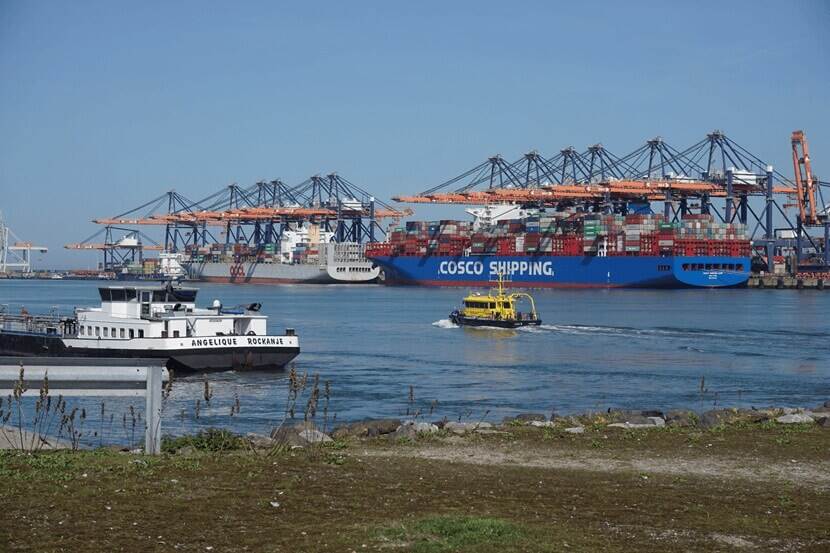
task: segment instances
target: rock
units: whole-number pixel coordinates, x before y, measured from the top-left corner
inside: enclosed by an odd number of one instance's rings
[[[193,447],[188,445],[178,449],[176,452],[177,455],[187,456],[191,456],[195,454],[197,450]]]
[[[246,434],[246,438],[254,449],[269,449],[274,446],[274,441],[272,438],[253,433],[248,433],[250,434]]]
[[[780,409],[783,415],[787,415],[796,414],[799,412],[799,408],[785,407]]]
[[[582,434],[585,432],[585,428],[581,426],[580,426],[575,427],[567,428],[566,427],[565,432],[573,434]]]
[[[288,426],[284,426],[273,429],[270,436],[273,441],[273,445],[279,444],[284,445],[301,447],[307,445],[308,442],[300,436],[300,431],[306,429],[302,427]]]
[[[533,420],[535,421],[530,421],[529,425],[535,427],[552,427],[556,426],[556,423],[552,421],[539,421]]]
[[[700,417],[700,426],[704,428],[712,428],[722,424],[726,424],[732,421],[735,415],[733,411],[725,409],[721,409],[719,410],[712,410],[704,412]]]
[[[762,423],[768,421],[771,417],[769,412],[765,411],[758,410],[754,409],[739,409],[737,413],[740,419],[744,420],[751,423],[756,424]]]
[[[824,402],[823,405],[825,408],[830,409],[830,400],[828,400]]]
[[[360,421],[337,427],[331,434],[333,438],[338,439],[346,437],[373,437],[393,433],[400,427],[402,423],[400,419],[369,419]]]
[[[414,439],[420,434],[430,434],[438,432],[439,428],[435,425],[430,423],[422,422],[407,421],[398,427],[392,437]]]
[[[776,422],[783,424],[792,424],[815,423],[814,419],[810,416],[806,414],[802,413],[792,413],[783,415],[776,418]]]
[[[547,417],[543,414],[535,413],[523,413],[512,417],[505,417],[503,421],[504,424],[515,423],[520,423],[525,424],[529,423],[533,421],[546,421]]]
[[[648,411],[623,409],[624,410],[609,410],[607,414],[608,419],[619,423],[644,424],[648,424],[652,421],[648,420],[650,416],[660,416],[663,414],[658,411]]]
[[[449,421],[444,424],[443,429],[458,434],[463,434],[481,429],[489,429],[493,427],[491,423],[483,421],[477,422],[463,422]]]
[[[817,419],[816,418],[816,422],[820,427],[825,428],[830,428],[830,416],[823,416]]]
[[[684,410],[672,410],[667,413],[665,420],[666,424],[671,427],[690,427],[695,425],[697,417],[692,411]]]
[[[630,429],[645,429],[656,428],[657,426],[650,422],[646,424],[638,423],[620,422],[622,423],[612,423],[607,425],[608,427]]]
[[[299,432],[299,437],[304,440],[308,443],[320,443],[329,442],[333,441],[331,437],[320,431],[315,429],[305,429]]]
[[[658,410],[644,410],[640,412],[640,416],[641,415],[648,418],[655,417],[663,418],[664,417],[664,413],[662,411]]]
[[[654,426],[661,427],[665,426],[666,424],[665,420],[660,416],[647,416],[649,417],[645,417],[650,420]]]
[[[510,435],[510,432],[495,429],[491,428],[480,428],[474,431],[478,434],[487,435]]]
[[[616,422],[623,422],[631,424],[645,424],[643,425],[653,424],[650,418],[638,414],[636,415],[631,415],[623,417],[618,417]]]

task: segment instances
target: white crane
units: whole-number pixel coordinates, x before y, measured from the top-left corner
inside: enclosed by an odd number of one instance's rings
[[[5,274],[13,271],[17,271],[30,274],[31,270],[32,252],[41,253],[46,253],[49,249],[44,246],[36,246],[29,242],[21,241],[6,224],[0,211],[0,274]],[[14,240],[14,243],[10,245],[10,240]]]

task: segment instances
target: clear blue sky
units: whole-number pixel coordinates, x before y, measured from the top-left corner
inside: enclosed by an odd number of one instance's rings
[[[88,265],[90,255],[63,251],[62,244],[86,237],[96,229],[89,219],[121,212],[172,188],[195,200],[231,182],[248,185],[261,178],[279,178],[294,184],[315,173],[336,171],[382,198],[419,191],[457,174],[496,152],[512,159],[532,148],[549,155],[565,146],[600,143],[622,155],[658,134],[677,147],[689,145],[716,127],[789,174],[789,132],[799,127],[808,132],[816,170],[830,176],[830,4],[825,0],[786,2],[753,1],[707,2],[308,2],[281,5],[275,2],[57,2],[0,0],[0,208],[18,235],[51,247],[44,261],[53,266]]]

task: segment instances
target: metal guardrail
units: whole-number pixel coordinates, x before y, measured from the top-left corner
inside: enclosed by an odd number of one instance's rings
[[[166,359],[77,358],[30,357],[0,357],[0,393],[4,396],[12,393],[20,379],[20,371],[22,366],[24,386],[27,390],[23,396],[37,396],[44,379],[47,376],[50,395],[61,395],[65,397],[144,397],[146,402],[145,421],[145,453],[153,455],[160,453],[161,437],[161,402],[164,383],[169,380],[169,372],[165,367]]]

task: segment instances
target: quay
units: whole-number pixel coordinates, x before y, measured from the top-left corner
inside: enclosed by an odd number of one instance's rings
[[[830,283],[830,279],[811,277],[785,276],[778,275],[766,275],[762,276],[751,276],[747,282],[747,287],[758,289],[800,289],[825,290]]]

